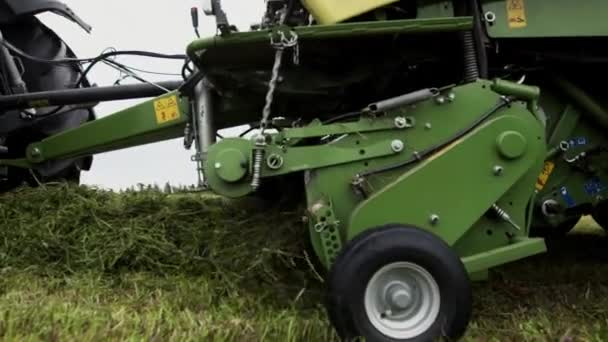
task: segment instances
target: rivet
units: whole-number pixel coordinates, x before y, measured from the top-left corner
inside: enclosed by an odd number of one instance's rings
[[[494,12],[489,11],[484,14],[485,19],[488,23],[492,23],[496,20],[496,16]]]
[[[216,169],[220,169],[222,167],[221,163],[217,162],[217,164],[216,162],[214,166],[215,168]]]
[[[41,155],[41,151],[38,147],[34,148],[31,152],[32,157],[39,157]]]
[[[394,121],[394,125],[398,128],[405,128],[407,124],[407,122],[406,118],[402,117],[396,117]]]
[[[502,166],[498,165],[496,167],[495,165],[493,169],[494,175],[498,176],[502,175],[502,174],[504,170]]]
[[[439,223],[440,219],[441,218],[437,215],[436,214],[432,214],[430,217],[430,223],[433,225],[437,225]]]
[[[400,140],[393,140],[391,144],[391,149],[395,152],[397,153],[403,151],[404,147],[404,143]]]

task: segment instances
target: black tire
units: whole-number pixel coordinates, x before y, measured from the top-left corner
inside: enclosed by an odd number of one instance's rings
[[[13,23],[2,26],[2,31],[6,39],[25,52],[43,59],[76,58],[75,54],[57,34],[43,24],[35,17],[27,17]],[[60,114],[46,118],[37,120],[34,125],[15,131],[10,132],[4,137],[4,144],[9,148],[9,154],[3,157],[10,158],[20,158],[24,156],[26,147],[31,143],[45,138],[95,119],[95,114],[92,108],[64,108]],[[48,162],[33,170],[34,177],[30,171],[17,168],[9,168],[7,178],[0,186],[0,191],[6,191],[25,183],[34,187],[38,182],[66,181],[79,183],[81,170],[90,170],[92,162],[92,157]],[[24,71],[22,76],[29,92],[74,88],[82,73],[82,69],[78,66],[42,64],[25,59],[21,59]],[[85,87],[91,86],[86,79],[80,86]]]
[[[390,225],[367,231],[347,244],[332,266],[329,275],[326,307],[329,318],[341,339],[345,341],[365,340],[374,342],[393,341],[433,341],[441,338],[458,339],[465,333],[472,314],[472,291],[469,277],[458,255],[444,242],[437,237],[425,231],[411,227],[396,225]],[[366,287],[369,281],[379,269],[395,262],[409,262],[420,266],[432,276],[438,286],[440,297],[439,312],[432,324],[421,334],[403,339],[390,338],[374,327],[367,315],[364,302]]]

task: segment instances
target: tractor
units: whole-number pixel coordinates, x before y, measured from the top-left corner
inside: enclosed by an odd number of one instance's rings
[[[608,227],[608,138],[608,104],[600,86],[608,71],[608,23],[603,17],[608,4],[598,0],[589,0],[586,5],[564,0],[266,0],[264,17],[244,32],[233,25],[219,0],[203,0],[202,10],[215,20],[216,35],[194,39],[180,56],[140,51],[112,51],[93,58],[77,58],[26,11],[19,15],[20,4],[55,3],[51,1],[4,1],[11,21],[2,21],[2,128],[6,136],[0,165],[11,185],[33,176],[61,177],[66,171],[73,178],[89,165],[93,155],[171,139],[184,139],[184,148],[195,150],[192,159],[204,187],[227,198],[256,197],[267,199],[297,198],[303,205],[302,219],[315,257],[325,272],[327,315],[338,335],[345,341],[420,341],[462,338],[472,317],[472,282],[487,279],[490,269],[547,251],[546,238],[566,234],[583,216],[592,215],[601,226]],[[182,79],[168,82],[90,88],[85,75],[100,61],[128,70],[109,56],[135,54],[183,60]],[[97,120],[93,113],[95,102],[151,97],[133,106]],[[199,9],[191,11],[194,26],[198,27]],[[231,137],[218,132],[241,129]],[[67,17],[81,23],[69,10]]]

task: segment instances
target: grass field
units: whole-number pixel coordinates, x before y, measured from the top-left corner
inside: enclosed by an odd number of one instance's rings
[[[234,203],[207,196],[169,196],[153,193],[119,195],[81,188],[75,189],[60,186],[37,190],[24,190],[0,196],[0,217],[3,232],[0,250],[0,339],[10,341],[105,341],[110,340],[189,341],[331,341],[336,339],[321,307],[323,283],[310,268],[304,250],[302,227],[297,224],[297,213],[274,210],[269,214],[245,203]],[[585,218],[573,233],[562,241],[549,241],[550,253],[495,269],[489,282],[475,284],[475,313],[465,341],[608,341],[608,239],[592,220]]]

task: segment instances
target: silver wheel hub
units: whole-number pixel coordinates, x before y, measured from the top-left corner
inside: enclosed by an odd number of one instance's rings
[[[368,283],[365,294],[365,309],[368,317],[373,326],[381,333],[393,339],[407,339],[419,336],[428,330],[436,320],[439,314],[440,304],[440,294],[439,287],[430,273],[423,268],[415,264],[407,262],[396,262],[388,265],[377,271]]]
[[[408,284],[397,282],[389,287],[388,292],[387,290],[388,295],[386,301],[392,309],[399,310],[404,310],[408,308],[412,303],[413,297],[412,299],[411,289]]]

